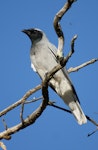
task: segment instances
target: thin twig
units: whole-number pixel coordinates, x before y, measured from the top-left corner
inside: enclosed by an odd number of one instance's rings
[[[72,67],[68,69],[68,73],[75,72],[83,68],[83,67],[87,67],[85,66],[95,63],[97,60],[98,62],[98,58],[95,58],[82,64],[78,66],[73,68],[74,67]]]
[[[73,113],[69,110],[62,107],[58,106],[51,102],[49,102],[48,105],[58,109],[62,110],[71,114]]]
[[[31,114],[25,119],[24,118],[24,122],[22,123],[20,123],[10,128],[9,128],[6,130],[0,133],[0,140],[3,139],[8,139],[5,137],[7,137],[25,128],[33,124],[42,113],[45,109],[47,105],[48,102],[47,101],[46,103],[47,99],[44,99],[38,108]]]
[[[71,114],[73,113],[69,110],[62,107],[58,106],[51,102],[49,103],[48,104],[48,105],[58,109],[62,110]],[[97,123],[91,118],[87,115],[86,116],[87,120],[91,122],[93,124],[98,127],[98,123]]]
[[[2,119],[2,121],[4,125],[5,130],[9,129],[8,128],[8,127],[4,119]],[[11,138],[11,136],[9,135],[7,135],[3,137],[7,140],[10,140]]]
[[[77,35],[76,35],[72,38],[71,43],[71,49],[66,57],[62,58],[60,61],[60,63],[62,66],[65,66],[69,59],[71,57],[75,50],[74,49],[74,45],[76,38],[77,40]],[[65,65],[63,65],[63,64],[64,64]]]
[[[34,98],[31,100],[26,101],[24,104],[27,104],[35,102],[40,100],[43,99],[43,96],[36,98]]]
[[[3,117],[2,121],[4,125],[6,131],[8,129],[7,125],[4,118]]]
[[[28,97],[30,97],[35,91],[39,90],[42,86],[40,85],[36,87],[37,88],[32,89],[27,92],[26,93],[23,97],[22,100],[21,108],[20,115],[21,122],[24,123],[23,115],[24,109],[24,105]]]
[[[72,50],[74,54],[74,46],[75,40],[76,40],[78,36],[76,35],[75,34],[71,41],[71,52]]]
[[[98,122],[97,124],[93,119],[86,115],[86,118],[96,126],[98,126]]]
[[[41,89],[41,85],[39,85],[34,88],[26,92],[26,93],[23,97],[23,98],[22,98],[13,104],[12,104],[8,107],[4,109],[4,110],[0,112],[0,117],[4,115],[15,108],[16,107],[22,104],[24,100],[24,97],[27,95],[28,95],[29,92],[30,95],[36,92]]]
[[[88,137],[92,135],[98,131],[98,126],[94,131],[88,134]]]

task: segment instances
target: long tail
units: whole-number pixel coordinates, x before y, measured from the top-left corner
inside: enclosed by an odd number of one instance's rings
[[[69,80],[66,79],[66,78],[59,83],[57,80],[58,79],[61,77],[59,75],[57,79],[55,78],[56,76],[52,79],[51,78],[50,85],[63,100],[64,100],[65,104],[67,104],[69,107],[74,116],[80,125],[85,124],[87,121],[87,119],[83,112],[81,107],[78,101],[79,101],[79,100],[74,88],[70,82],[69,84]]]
[[[71,111],[76,119],[80,125],[85,124],[87,121],[87,119],[82,110],[80,105],[78,101],[73,101],[69,103],[69,108],[70,106]]]

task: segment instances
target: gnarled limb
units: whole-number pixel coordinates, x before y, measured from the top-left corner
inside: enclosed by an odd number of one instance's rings
[[[10,128],[6,128],[8,129],[0,133],[0,139],[7,139],[8,140],[10,136],[11,135],[19,131],[20,130],[21,130],[34,123],[37,119],[42,113],[45,109],[48,103],[48,91],[47,87],[48,89],[47,82],[43,82],[42,87],[43,100],[39,107],[31,114],[25,119],[24,118],[23,122],[20,123],[15,126],[14,126]],[[32,91],[28,91],[27,94],[24,95],[23,100],[23,101],[27,98],[32,94]]]
[[[63,57],[63,53],[64,41],[64,36],[60,23],[60,21],[65,13],[66,13],[71,6],[76,0],[67,0],[67,1],[64,6],[60,9],[58,13],[55,15],[53,24],[54,26],[54,28],[58,37],[58,47],[57,56],[59,59]]]

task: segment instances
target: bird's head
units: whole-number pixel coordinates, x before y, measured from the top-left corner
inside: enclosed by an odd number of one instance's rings
[[[26,29],[21,31],[24,32],[27,36],[28,34],[28,36],[31,40],[32,43],[36,43],[40,41],[41,40],[43,36],[43,32],[41,30],[34,28],[30,28],[32,29]]]

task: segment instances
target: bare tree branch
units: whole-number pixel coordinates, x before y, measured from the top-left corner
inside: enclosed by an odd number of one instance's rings
[[[74,52],[74,43],[77,38],[77,34],[76,36],[75,34],[71,41],[71,51]]]
[[[65,66],[69,59],[71,57],[75,50],[74,49],[74,45],[76,38],[77,40],[77,35],[76,35],[72,38],[71,43],[71,49],[66,57],[64,57],[60,59],[60,63],[62,66]],[[63,64],[64,64],[65,65],[63,65]]]
[[[14,126],[9,128],[7,126],[6,130],[0,133],[0,139],[7,139],[7,140],[11,138],[11,135],[29,126],[30,125],[32,125],[43,112],[46,109],[47,105],[50,105],[54,107],[68,112],[68,113],[72,113],[70,111],[62,108],[53,104],[54,103],[49,102],[48,84],[48,83],[56,72],[63,68],[66,64],[74,52],[74,43],[77,37],[78,36],[74,36],[71,42],[71,51],[69,53],[65,58],[61,59],[60,63],[58,63],[58,65],[54,67],[51,71],[47,73],[45,79],[43,80],[41,85],[39,85],[33,89],[29,90],[21,99],[7,108],[0,112],[0,116],[2,116],[13,109],[21,104],[22,104],[21,115],[20,113],[21,120],[22,121],[18,124]],[[54,28],[58,37],[58,47],[57,56],[60,58],[64,57],[63,56],[64,37],[64,35],[59,22],[63,16],[71,6],[76,0],[67,0],[67,2],[63,7],[56,15],[54,19]],[[27,98],[28,98],[34,93],[42,88],[42,93],[43,99],[39,107],[26,118],[24,120],[23,117],[24,105],[26,102]],[[88,62],[79,66],[74,68],[67,70],[70,72],[68,73],[73,72],[73,70],[78,70],[82,68],[87,65],[93,63],[98,60],[98,59],[93,59],[93,61],[88,63]],[[89,121],[90,121],[97,126],[98,126],[98,124],[93,120],[90,117],[86,116]]]
[[[34,98],[31,100],[26,101],[25,104],[27,104],[35,102],[44,98],[41,96],[42,97]]]
[[[7,130],[7,128],[8,128],[6,123],[4,119],[2,119],[3,125],[4,123],[5,130]]]
[[[0,146],[3,150],[7,150],[5,144],[2,142],[0,142]]]
[[[96,59],[93,59],[78,66],[73,68],[74,67],[72,67],[68,69],[68,73],[74,72],[78,71],[84,67],[86,67],[88,65],[95,63],[97,60],[98,62],[98,58],[94,58]],[[4,110],[0,112],[0,117],[4,115],[15,108],[16,107],[22,104],[23,102],[23,98],[22,98],[16,102],[12,104],[8,107],[4,109]],[[41,85],[36,86],[34,89],[29,90],[27,93],[30,91],[32,91],[32,94],[41,89]],[[71,53],[71,51],[70,50],[69,56],[72,56],[70,55]],[[28,101],[24,103],[30,103]],[[24,97],[24,96],[23,95],[23,97]]]
[[[92,135],[98,131],[98,126],[94,131],[88,134],[88,137]]]
[[[75,72],[79,70],[88,65],[95,63],[97,60],[98,62],[98,58],[94,58],[96,59],[93,59],[78,66],[73,68],[74,67],[72,67],[68,69],[68,73]],[[18,101],[6,108],[2,111],[0,113],[0,117],[4,115],[8,112],[15,108],[16,107],[22,104],[24,100],[24,98],[26,96],[23,96],[23,98],[22,98]],[[32,94],[41,89],[41,85],[39,85],[33,89],[30,90],[25,94],[26,95],[30,92]],[[70,57],[72,53],[71,52],[70,50],[69,57]],[[59,66],[58,69],[63,67]],[[56,67],[55,66],[55,68],[56,68]]]
[[[91,122],[91,123],[97,127],[96,130],[95,130],[92,132],[87,135],[90,136],[96,132],[97,130],[98,132],[98,123],[95,122],[92,118],[87,115],[86,116],[87,120]],[[53,107],[64,111],[71,114],[73,113],[69,110],[56,105],[52,102],[49,102],[48,105]]]
[[[2,111],[0,113],[0,117],[4,115],[16,107],[22,104],[25,98],[25,96],[26,98],[29,93],[30,95],[29,96],[36,92],[36,91],[40,90],[42,86],[40,85],[39,85],[34,88],[26,92],[26,94],[22,97],[24,98],[22,98],[13,104],[6,108]]]
[[[78,66],[73,68],[74,67],[72,67],[68,69],[68,73],[75,72],[88,65],[95,63],[97,60],[98,62],[98,58],[95,58],[91,60],[82,64]]]
[[[65,4],[59,11],[55,16],[54,19],[54,28],[58,37],[58,47],[57,56],[58,58],[62,58],[63,57],[63,53],[64,41],[64,35],[60,25],[60,23],[59,23],[63,16],[68,10],[71,6],[76,0],[67,0],[67,2]]]
[[[23,123],[20,123],[10,128],[6,128],[8,129],[0,133],[0,139],[7,139],[7,137],[19,131],[20,130],[21,130],[34,123],[36,120],[42,113],[45,109],[47,105],[48,101],[48,99],[45,99],[47,98],[47,94],[42,96],[44,97],[45,95],[45,98],[40,105],[36,110],[25,119],[24,118]],[[44,88],[43,87],[45,87],[44,83],[42,87],[43,90],[44,92]]]
[[[6,130],[0,133],[0,139],[4,138],[5,139],[10,139],[7,137],[10,137],[10,135],[15,133],[22,129],[23,129],[28,126],[34,123],[36,120],[42,113],[46,107],[49,103],[48,102],[49,98],[48,93],[48,83],[49,81],[57,71],[61,69],[64,66],[62,66],[59,64],[53,68],[46,76],[45,80],[43,81],[42,85],[40,85],[33,89],[28,91],[23,97],[20,102],[19,100],[18,103],[16,102],[14,105],[14,109],[16,106],[15,104],[18,104],[18,105],[26,100],[30,95],[38,90],[42,87],[42,92],[44,99],[40,106],[36,109],[38,110],[36,110],[24,120],[23,119],[23,123],[21,123]],[[89,117],[87,116],[88,117],[87,119],[91,121],[91,122],[97,126],[98,126],[98,124],[93,120]],[[7,109],[7,111],[2,111],[3,113],[0,113],[1,114],[3,114],[4,116],[4,112],[8,113],[7,112],[11,110]],[[51,105],[54,107],[61,109],[59,106]],[[70,111],[63,108],[62,110],[64,110],[70,113]],[[65,61],[64,63],[66,63]],[[64,65],[63,63],[62,65]],[[10,107],[11,109],[11,106]]]
[[[62,110],[71,114],[73,113],[69,110],[62,107],[58,106],[51,102],[49,102],[48,105],[58,109]],[[86,117],[90,122],[96,126],[98,126],[98,122],[97,124],[92,118],[90,118],[87,114]]]
[[[24,123],[23,114],[25,101],[26,101],[28,97],[30,97],[33,93],[41,88],[41,85],[39,85],[39,86],[33,89],[32,89],[27,92],[26,93],[23,97],[22,99],[22,103],[20,115],[21,122]]]

